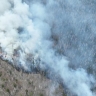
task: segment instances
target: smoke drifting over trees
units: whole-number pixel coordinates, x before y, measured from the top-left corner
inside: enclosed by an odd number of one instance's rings
[[[26,71],[31,72],[36,68],[39,67],[40,70],[44,70],[47,71],[49,77],[57,81],[60,79],[63,85],[64,84],[68,89],[68,90],[77,96],[95,96],[95,91],[94,93],[91,89],[95,86],[93,86],[95,82],[95,66],[96,60],[95,62],[96,55],[95,50],[96,52],[96,47],[95,43],[96,39],[96,30],[95,26],[96,22],[95,16],[96,12],[96,7],[95,9],[96,1],[94,0],[88,0],[90,1],[84,0],[51,0],[2,0],[4,1],[0,1],[0,44],[1,50],[0,55],[4,60],[8,60],[14,65]]]

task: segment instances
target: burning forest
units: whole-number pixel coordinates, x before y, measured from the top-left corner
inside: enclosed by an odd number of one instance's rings
[[[10,64],[23,71],[31,73],[36,71],[41,72],[39,71],[43,71],[46,73],[46,77],[50,78],[50,79],[59,83],[63,86],[64,90],[67,90],[66,93],[68,96],[96,96],[96,62],[96,25],[96,16],[95,18],[96,10],[96,1],[94,0],[40,0],[1,0],[0,3],[0,56],[3,60],[7,60]],[[71,93],[71,95],[67,94],[67,91]]]

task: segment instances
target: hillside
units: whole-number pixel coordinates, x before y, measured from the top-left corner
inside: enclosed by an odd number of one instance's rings
[[[38,73],[25,73],[21,71],[16,70],[16,69],[9,64],[7,63],[9,62],[2,61],[0,58],[0,96],[52,96],[50,95],[54,96],[52,95],[56,96],[60,96],[64,95],[65,96],[61,87],[60,86],[55,89],[54,87],[55,83],[52,81],[46,78],[42,75],[41,75]]]

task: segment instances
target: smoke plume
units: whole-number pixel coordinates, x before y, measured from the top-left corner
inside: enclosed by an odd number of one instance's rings
[[[96,37],[96,27],[95,29],[96,20],[95,16],[96,12],[96,1],[94,0],[88,0],[90,1],[84,0],[51,0],[1,0],[0,3],[0,57],[5,60],[7,60],[13,64],[15,66],[24,70],[28,72],[31,72],[36,68],[47,72],[49,77],[54,80],[61,82],[73,95],[80,96],[94,96],[96,95],[94,91],[93,92],[95,81],[95,73],[96,43],[95,45]]]

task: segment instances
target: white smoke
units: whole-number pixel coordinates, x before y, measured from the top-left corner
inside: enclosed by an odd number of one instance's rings
[[[75,55],[77,51],[76,52],[74,47],[70,48],[73,38],[68,46],[67,42],[68,38],[68,35],[71,40],[70,34],[72,36],[73,33],[76,35],[80,36],[82,35],[78,35],[80,30],[78,28],[79,24],[81,24],[80,27],[81,27],[82,23],[86,23],[88,19],[93,17],[88,15],[86,15],[90,18],[82,20],[83,16],[77,18],[75,18],[79,12],[81,7],[81,10],[85,10],[85,6],[81,4],[84,1],[77,0],[77,2],[72,1],[70,0],[66,1],[58,0],[59,1],[52,0],[48,0],[44,1],[38,0],[37,1],[33,0],[32,1],[28,0],[2,0],[4,1],[0,1],[0,42],[1,50],[0,55],[2,59],[8,60],[16,66],[22,68],[27,71],[29,71],[29,72],[33,70],[32,68],[33,66],[37,67],[39,66],[41,70],[47,70],[51,71],[49,73],[48,71],[50,78],[55,78],[57,82],[60,78],[63,85],[67,87],[69,91],[78,96],[95,96],[95,93],[91,91],[92,86],[95,81],[94,79],[91,75],[87,73],[86,69],[80,68],[79,67],[75,69],[70,68],[69,65],[71,62],[78,65],[81,59],[81,58],[86,58],[86,56],[84,57],[81,54],[80,60],[75,57],[79,55]],[[81,42],[80,42],[78,47],[81,53],[82,49],[84,52],[87,48],[80,47]],[[92,55],[93,51],[88,53],[90,55]],[[75,41],[73,45],[72,43],[72,46],[77,44]],[[69,57],[71,57],[72,61],[69,61],[70,59]],[[78,18],[80,18],[81,21],[78,21]],[[78,40],[83,37],[79,37],[79,39],[76,37]],[[64,52],[64,53],[66,55],[60,54]],[[87,59],[83,59],[81,60],[85,60],[84,63]],[[85,35],[86,39],[88,38]],[[73,25],[77,25],[76,27]],[[68,58],[64,57],[68,56]],[[83,28],[82,31],[84,31]],[[72,5],[72,10],[71,8]],[[76,61],[75,63],[73,62]],[[82,14],[83,15],[83,11]],[[58,80],[57,79],[58,76]]]

